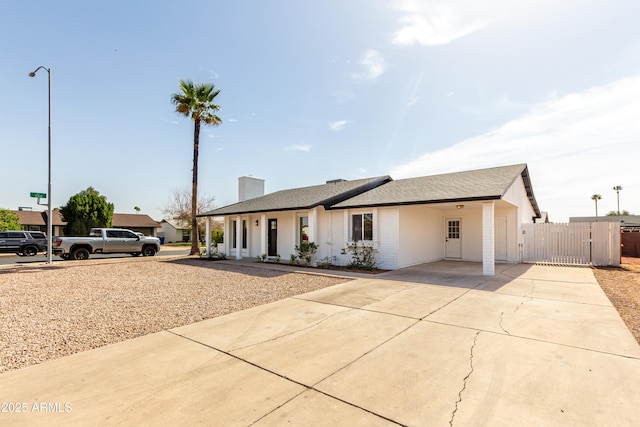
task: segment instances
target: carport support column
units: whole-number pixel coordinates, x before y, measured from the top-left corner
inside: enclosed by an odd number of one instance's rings
[[[267,230],[267,219],[266,214],[262,214],[260,220],[261,250],[260,254],[267,254],[268,249],[267,245],[268,241]]]
[[[242,219],[239,215],[236,218],[236,259],[238,260],[242,259]]]
[[[211,257],[211,217],[206,216],[208,217],[205,217],[206,233],[205,239],[206,245],[206,257],[209,258]]]
[[[495,276],[495,253],[494,234],[495,236],[494,227],[494,201],[482,202],[482,247],[483,269],[483,275],[488,276]]]

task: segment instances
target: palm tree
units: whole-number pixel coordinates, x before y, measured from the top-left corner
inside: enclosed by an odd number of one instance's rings
[[[591,196],[591,199],[595,201],[596,216],[596,220],[597,222],[598,212],[598,200],[601,200],[602,198],[603,197],[599,194],[595,194]]]
[[[213,126],[218,126],[223,122],[215,113],[221,108],[213,102],[220,91],[216,89],[214,84],[195,84],[189,80],[180,80],[179,84],[181,92],[173,94],[171,100],[179,114],[190,117],[194,122],[192,192],[191,203],[191,238],[192,242],[191,251],[191,255],[199,254],[199,245],[197,219],[197,200],[198,166],[199,140],[201,123]]]
[[[613,187],[613,190],[616,191],[617,195],[617,215],[621,215],[620,210],[619,196],[619,192],[623,189],[623,187],[619,185]]]

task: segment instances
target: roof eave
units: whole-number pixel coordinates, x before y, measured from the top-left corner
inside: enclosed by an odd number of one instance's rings
[[[400,206],[419,205],[433,204],[454,203],[466,202],[481,201],[499,200],[503,197],[500,195],[490,195],[492,196],[472,197],[444,199],[430,200],[421,200],[401,202],[373,203],[355,205],[336,207],[337,206],[331,207],[331,210],[352,209],[363,208],[386,207]]]

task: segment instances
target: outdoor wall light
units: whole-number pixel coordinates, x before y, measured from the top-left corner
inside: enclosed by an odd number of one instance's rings
[[[256,219],[255,222],[255,226],[258,226],[259,224],[259,220]]]
[[[464,207],[464,205],[460,204],[455,206],[457,207],[455,208],[459,209],[463,209]]]

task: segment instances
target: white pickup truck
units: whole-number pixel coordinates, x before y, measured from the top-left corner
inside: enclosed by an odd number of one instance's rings
[[[90,254],[104,254],[127,253],[133,256],[154,256],[160,249],[160,239],[154,237],[150,237],[138,234],[130,230],[113,228],[91,228],[89,237],[57,237],[54,242],[53,248],[53,254],[58,255],[64,259],[83,260],[89,258]]]

